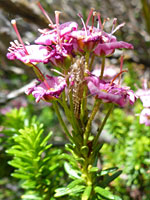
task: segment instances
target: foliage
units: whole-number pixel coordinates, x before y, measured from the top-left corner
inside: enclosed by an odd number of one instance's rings
[[[128,199],[127,191],[123,189],[129,187],[128,191],[131,196],[131,192],[137,190],[139,194],[143,196],[143,199],[150,199],[149,187],[150,173],[149,174],[150,154],[149,156],[150,148],[150,127],[147,127],[144,125],[139,124],[139,117],[136,115],[141,112],[142,107],[141,103],[137,102],[135,108],[134,112],[134,116],[129,114],[128,116],[123,110],[116,108],[107,123],[105,129],[113,138],[114,143],[108,144],[104,144],[102,151],[102,158],[104,167],[117,166],[123,170],[123,174],[118,180],[114,182],[112,186],[115,187],[115,191],[117,190],[122,196],[124,200]],[[119,118],[119,123],[115,120]]]
[[[78,167],[75,161],[77,159],[76,155],[75,158],[70,156],[66,154],[64,158],[69,161],[64,163],[65,170],[68,174],[69,176],[72,180],[66,187],[62,187],[55,190],[56,192],[55,197],[60,197],[64,196],[67,198],[66,194],[67,195],[72,199],[77,200],[75,199],[89,200],[87,199],[98,200],[107,199],[122,200],[118,196],[114,195],[109,191],[107,187],[110,183],[111,182],[120,175],[122,171],[117,169],[117,167],[105,169],[106,170],[100,170],[96,165],[92,166],[92,165],[88,167],[88,174],[90,174],[93,184],[92,186],[90,183],[85,183],[85,178],[84,171],[82,172],[79,166]],[[72,153],[75,146],[75,145],[68,144],[70,145],[66,145],[67,151],[68,149]],[[77,160],[82,164],[84,161],[83,157]],[[100,144],[98,150],[102,147]],[[96,164],[96,158],[94,163]],[[89,181],[91,180],[86,180]]]
[[[63,150],[59,149],[52,148],[52,144],[49,144],[49,141],[52,134],[50,133],[44,135],[43,125],[39,123],[35,117],[29,118],[28,114],[24,108],[19,109],[21,110],[14,109],[9,113],[7,113],[7,117],[5,123],[4,123],[6,128],[2,131],[9,137],[5,144],[5,148],[7,148],[8,155],[12,156],[12,160],[8,163],[15,168],[16,168],[12,174],[12,176],[21,180],[20,184],[22,188],[26,191],[22,198],[23,200],[30,199],[54,199],[50,197],[52,197],[56,186],[63,184],[63,178],[61,182],[60,179],[64,174],[62,170],[63,164],[61,155]]]

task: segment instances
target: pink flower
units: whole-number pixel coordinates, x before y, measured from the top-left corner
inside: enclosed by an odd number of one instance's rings
[[[138,98],[139,97],[143,104],[143,107],[147,107],[145,108],[150,107],[150,89],[139,89],[136,94],[137,94]]]
[[[140,124],[145,124],[146,126],[150,126],[150,108],[144,108],[141,113],[140,116]]]
[[[120,86],[116,84],[111,82],[107,82],[103,80],[100,80],[99,77],[93,76],[89,76],[91,77],[86,77],[87,83],[89,89],[91,94],[95,96],[97,96],[95,97],[101,99],[105,102],[111,102],[119,105],[122,107],[124,107],[127,103],[129,101],[131,105],[135,103],[136,97],[131,89],[130,91],[128,87],[120,87]]]
[[[15,42],[11,42],[11,47],[9,47],[9,53],[7,53],[7,58],[11,60],[17,59],[23,62],[24,63],[28,64],[29,63],[37,63],[41,62],[46,63],[49,61],[50,53],[51,49],[48,47],[40,45],[27,45],[23,47],[18,41],[13,41]]]
[[[58,33],[56,27],[54,29],[50,30],[46,30],[46,31],[44,30],[42,35],[38,38],[35,41],[36,44],[48,45],[57,44],[58,40]],[[68,22],[64,23],[60,25],[59,26],[59,35],[62,41],[64,41],[66,39],[65,36],[66,35],[72,32],[73,31],[77,30],[78,26],[79,25],[75,22]]]
[[[71,63],[69,62],[71,62],[72,52],[73,47],[72,44],[67,43],[63,43],[61,46],[61,47],[58,45],[54,45],[50,46],[52,47],[52,50],[50,54],[49,60],[54,66],[63,67],[67,67],[69,64],[69,67]]]
[[[123,41],[118,41],[112,42],[110,38],[110,41],[109,38],[105,38],[107,39],[104,43],[98,44],[94,51],[94,54],[97,56],[108,56],[112,54],[113,52],[114,54],[115,49],[120,49],[124,48],[127,49],[133,49],[133,45],[125,42]]]
[[[75,30],[77,31],[73,31],[70,35],[72,39],[73,38],[72,42],[74,47],[74,51],[77,52],[92,51],[95,47],[101,40],[101,33],[99,32],[93,32],[89,30]]]
[[[42,82],[40,82],[40,84],[34,85],[27,89],[26,94],[28,95],[32,93],[32,95],[36,98],[36,102],[39,102],[41,99],[45,101],[49,102],[53,99],[57,99],[66,86],[66,80],[62,77],[56,77],[48,76],[47,74],[47,79],[46,79]]]

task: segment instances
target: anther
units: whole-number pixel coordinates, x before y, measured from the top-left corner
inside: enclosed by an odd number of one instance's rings
[[[97,12],[97,16],[98,20],[97,28],[99,29],[99,26],[102,31],[102,26],[101,17],[99,12]]]
[[[102,31],[103,31],[105,23],[111,19],[109,18],[105,18],[102,25]]]
[[[125,23],[123,23],[119,25],[112,31],[111,35],[112,34],[113,34],[118,30],[125,25]]]
[[[83,17],[79,12],[78,15],[80,18],[84,28],[85,34],[86,32],[86,38],[87,36],[87,29],[83,19]]]

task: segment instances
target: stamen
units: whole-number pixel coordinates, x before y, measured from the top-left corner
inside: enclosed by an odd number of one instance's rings
[[[91,9],[87,19],[86,24],[85,23],[86,27],[87,27],[90,19],[92,15],[94,10],[96,9],[92,8]]]
[[[61,12],[59,11],[55,11],[55,18],[57,31],[58,39],[58,43],[60,46],[62,48],[60,36],[59,22],[59,16]]]
[[[105,23],[111,19],[109,18],[105,18],[102,25],[102,31],[103,31]]]
[[[112,80],[110,83],[110,85],[112,85],[114,81],[115,81],[118,76],[119,76],[124,72],[129,72],[126,70],[122,70],[124,71],[119,72]]]
[[[18,47],[20,45],[18,41],[19,40],[14,40],[14,42]]]
[[[30,45],[30,44],[27,40],[25,43],[26,45]]]
[[[87,38],[87,29],[82,16],[79,12],[78,15],[80,18],[84,28],[86,35]]]
[[[8,50],[10,53],[13,53],[13,49],[12,51],[9,47]]]
[[[14,42],[10,42],[11,47],[16,48],[16,46]]]
[[[117,18],[114,18],[113,23],[111,34],[111,36],[113,32],[116,24],[117,22]]]
[[[90,31],[92,32],[93,31],[94,23],[94,19],[97,14],[96,15],[96,11],[94,12],[93,13],[92,22],[92,26]]]
[[[97,13],[98,21],[98,28],[99,30],[99,26],[102,31],[102,27],[101,16],[99,12]]]
[[[47,18],[53,28],[54,25],[52,21],[47,13],[40,3],[41,2],[37,2],[37,4],[40,9],[45,16]]]
[[[65,75],[59,71],[55,69],[50,69],[51,71],[57,73],[57,74],[62,76],[65,77]]]
[[[12,24],[17,36],[19,41],[22,45],[27,55],[29,55],[27,51],[27,49],[26,49],[21,37],[19,32],[17,28],[16,21],[17,20],[11,20],[11,24]]]
[[[113,34],[118,30],[125,25],[125,23],[123,23],[119,25],[112,31],[111,35],[112,34]]]

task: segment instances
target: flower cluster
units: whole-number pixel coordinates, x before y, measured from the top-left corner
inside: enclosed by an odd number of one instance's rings
[[[140,99],[142,103],[144,108],[141,113],[140,116],[140,122],[141,124],[145,124],[146,126],[150,126],[150,89],[147,88],[147,84],[145,79],[144,82],[143,89],[139,89],[137,92],[137,95]]]
[[[105,101],[103,102],[111,102],[120,105],[121,107],[125,106],[129,99],[130,104],[133,104],[136,98],[132,90],[126,87],[122,87],[118,84],[113,83],[113,81],[107,82],[102,80],[103,74],[101,71],[101,77],[96,77],[90,73],[91,67],[88,66],[88,61],[96,56],[104,58],[113,54],[116,49],[133,49],[132,45],[123,41],[117,41],[117,38],[113,35],[123,24],[116,26],[116,19],[114,19],[111,33],[106,33],[104,30],[104,25],[107,20],[101,22],[100,13],[95,12],[92,8],[85,23],[83,17],[79,14],[83,27],[79,28],[78,24],[72,21],[60,24],[59,19],[60,12],[55,10],[55,23],[49,18],[50,23],[49,25],[49,29],[39,30],[41,34],[35,41],[35,44],[31,45],[29,44],[25,45],[22,40],[17,28],[15,20],[12,20],[13,26],[18,36],[19,42],[16,40],[12,42],[8,50],[7,57],[11,60],[17,59],[28,65],[32,65],[36,72],[40,83],[28,89],[27,94],[33,94],[33,95],[38,103],[41,99],[49,102],[50,101],[59,98],[62,91],[68,86],[68,88],[74,85],[73,93],[81,93],[77,96],[82,96],[80,86],[82,83],[86,83],[91,94],[97,98]],[[58,77],[47,76],[47,78],[44,77],[36,65],[36,64],[41,62],[45,64],[50,63],[54,67],[60,67],[60,74],[63,74],[62,77],[58,76]],[[73,66],[75,57],[85,57],[85,66],[78,67],[78,65],[74,71]],[[74,77],[73,82],[69,83],[70,77]],[[92,24],[89,26],[89,22],[92,17]],[[84,79],[81,81],[78,79]],[[95,27],[95,22],[97,23]]]

